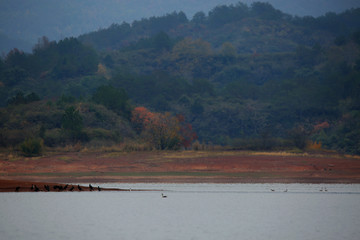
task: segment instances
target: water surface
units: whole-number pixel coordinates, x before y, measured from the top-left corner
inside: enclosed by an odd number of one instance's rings
[[[134,189],[157,189],[162,191],[95,192],[27,193],[0,193],[0,239],[104,239],[210,239],[285,239],[316,239],[320,240],[339,239],[360,239],[360,184],[351,185],[285,184],[101,184],[101,186]],[[161,193],[165,194],[168,198],[162,198]]]

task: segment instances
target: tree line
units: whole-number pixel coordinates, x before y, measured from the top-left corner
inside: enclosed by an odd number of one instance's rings
[[[69,38],[56,42],[42,37],[31,53],[25,53],[17,49],[10,51],[0,62],[1,146],[14,146],[24,141],[27,137],[36,136],[47,146],[65,145],[79,141],[87,144],[104,145],[132,142],[141,142],[155,149],[168,149],[189,148],[196,138],[200,143],[225,145],[235,149],[261,149],[306,148],[310,144],[349,153],[359,154],[360,148],[358,140],[360,136],[359,116],[360,108],[360,32],[356,24],[359,19],[359,9],[352,9],[340,14],[328,14],[319,18],[295,17],[283,13],[266,3],[255,3],[250,6],[240,4],[216,7],[207,14],[199,12],[189,21],[183,13],[172,13],[165,16],[140,20],[131,24],[123,23],[75,38]]]

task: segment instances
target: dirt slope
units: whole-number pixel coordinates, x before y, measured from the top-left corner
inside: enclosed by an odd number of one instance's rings
[[[322,155],[271,153],[219,152],[204,152],[183,151],[179,152],[156,152],[122,153],[117,152],[107,153],[93,153],[85,152],[50,154],[46,156],[34,158],[11,157],[2,155],[0,159],[0,179],[70,183],[79,182],[88,183],[115,182],[203,182],[226,183],[265,182],[276,182],[291,183],[295,182],[314,183],[360,183],[360,158],[335,155]]]

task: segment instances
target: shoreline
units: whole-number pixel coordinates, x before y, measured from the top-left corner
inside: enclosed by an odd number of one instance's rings
[[[162,191],[157,189],[144,190],[138,189],[130,189],[110,188],[102,187],[101,184],[114,183],[129,183],[127,184],[150,183],[189,184],[205,183],[212,184],[292,184],[360,184],[360,180],[356,179],[301,179],[297,178],[287,179],[249,179],[251,178],[243,179],[213,178],[202,179],[196,178],[151,178],[137,177],[139,178],[109,179],[78,179],[75,181],[57,181],[58,182],[48,181],[22,180],[4,179],[0,179],[0,193],[3,192],[82,192],[99,191],[98,187],[99,185],[100,191]],[[88,184],[95,184],[92,190]],[[36,185],[38,190],[33,189],[31,188]],[[48,191],[45,186],[48,186],[50,190]],[[81,190],[78,189],[78,184],[81,188]]]
[[[216,183],[232,184],[239,183],[295,183],[334,184],[360,184],[360,158],[336,155],[303,154],[299,155],[286,153],[268,153],[258,152],[250,153],[234,151],[165,151],[163,152],[133,152],[129,153],[111,152],[68,152],[30,158],[21,157],[13,158],[3,155],[0,159],[0,191],[15,191],[16,187],[22,188],[26,191],[30,191],[31,185],[36,184],[44,188],[45,184],[53,187],[57,185],[64,187],[69,183],[83,184],[84,191],[89,191],[89,183],[96,185],[103,183]]]

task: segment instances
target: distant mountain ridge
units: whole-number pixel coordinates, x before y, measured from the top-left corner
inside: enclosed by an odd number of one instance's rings
[[[99,50],[119,49],[133,45],[138,41],[153,37],[160,32],[164,32],[174,39],[184,38],[201,39],[208,42],[215,49],[220,49],[225,42],[231,43],[238,53],[244,53],[285,52],[294,51],[299,45],[312,46],[319,44],[324,46],[331,45],[336,37],[347,36],[360,29],[360,8],[348,10],[342,13],[330,13],[317,18],[309,16],[302,17],[292,16],[277,9],[268,3],[255,2],[250,6],[242,3],[227,5],[220,5],[214,8],[207,13],[197,12],[192,19],[188,19],[184,12],[173,12],[160,17],[143,18],[132,23],[113,24],[109,27],[79,36],[79,40],[94,47]]]
[[[39,0],[35,1],[19,0],[13,0],[11,1],[0,1],[0,30],[11,39],[21,39],[32,44],[36,43],[37,39],[43,36],[47,36],[52,40],[57,40],[72,36],[77,36],[101,28],[105,28],[114,23],[131,22],[154,16],[161,16],[174,11],[183,11],[190,20],[196,12],[200,11],[207,12],[218,5],[237,4],[238,0],[174,0],[170,1],[162,0],[123,0],[125,1],[113,0],[102,1],[94,0],[64,0],[60,1],[54,0]],[[268,0],[274,7],[286,13],[302,16],[306,15],[319,16],[331,11],[338,13],[353,7],[360,7],[360,2],[356,0],[294,0],[290,1],[286,0]],[[5,52],[11,50],[5,45],[1,45],[0,51]],[[242,0],[240,1],[249,5],[255,0]],[[24,46],[24,50],[29,52],[32,48]]]

